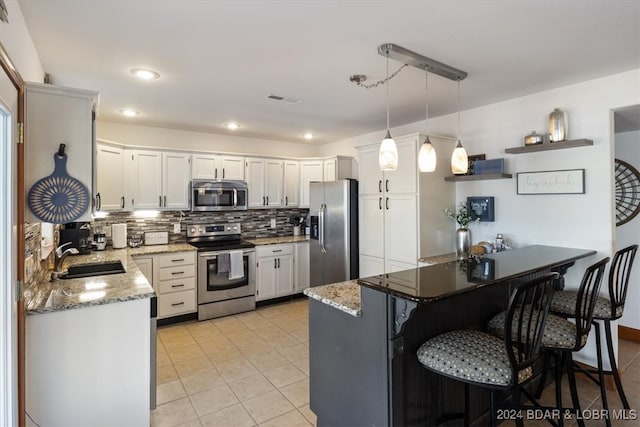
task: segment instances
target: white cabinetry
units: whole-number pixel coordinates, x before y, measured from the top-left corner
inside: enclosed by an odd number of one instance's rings
[[[359,148],[360,179],[359,183],[360,257],[360,265],[361,277],[411,268],[415,268],[419,257],[451,252],[454,234],[452,222],[444,215],[443,210],[454,205],[454,186],[444,181],[444,176],[448,175],[448,157],[452,150],[447,148],[452,143],[432,138],[438,154],[438,169],[432,173],[419,173],[417,167],[417,154],[424,136],[416,134],[396,138],[399,158],[397,171],[381,172],[378,165],[378,143]]]
[[[281,207],[283,203],[283,161],[276,159],[246,158],[245,163],[245,175],[249,192],[248,201],[248,208],[254,208]]]
[[[95,135],[94,124],[98,92],[59,87],[35,83],[25,83],[25,90],[25,157],[25,189],[27,193],[37,181],[53,173],[54,167],[54,155],[58,150],[61,143],[65,143],[66,165],[67,173],[87,187],[90,201],[95,193],[94,178]],[[30,223],[41,222],[27,207],[25,211],[25,221]],[[88,207],[76,221],[91,221],[91,202]]]
[[[96,168],[96,184],[95,207],[95,211],[115,211],[124,210],[126,206],[125,167],[125,153],[124,149],[120,147],[97,143]]]
[[[324,159],[314,159],[304,160],[300,162],[300,207],[309,207],[309,182],[333,181],[353,177],[352,170],[352,157],[336,156],[336,157]]]
[[[170,317],[182,314],[192,313],[197,310],[196,295],[196,261],[194,252],[183,252],[180,253],[156,255],[154,265],[154,288],[158,296],[158,319]]]
[[[143,258],[137,258],[137,256],[134,260],[136,265],[145,277],[151,286],[153,287],[153,257]]]
[[[256,250],[257,262],[256,286],[257,290],[256,297],[257,301],[269,299],[292,294],[293,290],[294,277],[293,244],[280,244],[274,245],[257,246]]]
[[[193,158],[192,179],[214,179],[237,180],[245,180],[245,157],[223,155],[193,154]]]
[[[164,152],[148,150],[127,150],[127,160],[128,180],[127,193],[133,209],[189,209],[189,191],[191,155],[187,153],[177,152]]]
[[[295,160],[285,160],[283,166],[284,173],[283,180],[283,194],[284,198],[283,205],[286,207],[293,207],[298,206],[300,194],[300,163]]]
[[[302,242],[294,244],[294,271],[295,275],[294,280],[294,293],[301,293],[302,291],[310,286],[310,251],[309,242]]]

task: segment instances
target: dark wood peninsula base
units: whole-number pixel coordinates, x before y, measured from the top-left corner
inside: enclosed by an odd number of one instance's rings
[[[358,316],[346,313],[315,299],[309,299],[310,408],[318,416],[318,426],[415,426],[435,425],[440,415],[463,411],[464,387],[459,383],[427,371],[417,360],[416,351],[427,339],[444,332],[457,329],[483,329],[492,316],[506,308],[511,291],[517,284],[550,271],[565,271],[577,259],[593,255],[596,251],[544,246],[533,246],[486,256],[480,260],[446,263],[358,280],[361,288],[361,308]],[[488,395],[481,390],[471,387],[470,409],[471,419],[483,424],[489,408]]]

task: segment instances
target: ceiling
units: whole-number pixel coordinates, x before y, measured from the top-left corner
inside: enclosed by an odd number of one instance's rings
[[[635,0],[522,0],[511,2],[495,0],[420,1],[350,1],[84,0],[18,0],[45,71],[51,75],[54,84],[100,91],[99,120],[227,134],[224,123],[237,120],[244,126],[232,133],[239,136],[305,143],[301,135],[308,130],[318,136],[312,143],[326,143],[385,128],[386,115],[385,86],[367,90],[348,81],[352,74],[365,74],[369,84],[385,77],[385,58],[377,53],[378,45],[391,42],[470,73],[461,84],[461,104],[463,110],[640,67],[640,2]],[[425,72],[409,66],[390,82],[391,127],[425,119]],[[429,79],[429,110],[431,118],[457,111],[456,82],[432,74]],[[149,67],[162,75],[154,81],[138,81],[128,71],[135,67]],[[295,105],[266,99],[271,94],[301,99]],[[129,107],[141,112],[136,118],[125,118],[118,111]],[[391,73],[402,64],[390,60]]]

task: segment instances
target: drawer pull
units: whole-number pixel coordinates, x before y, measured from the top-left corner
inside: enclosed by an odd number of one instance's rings
[[[273,254],[274,253],[282,252],[282,250],[280,249],[278,250],[272,250]]]
[[[171,285],[172,288],[184,287],[186,285],[182,284],[174,284],[176,285]]]
[[[186,304],[184,302],[180,302],[178,303],[172,303],[171,306],[174,307]]]
[[[175,275],[185,274],[185,272],[183,271],[179,271],[181,272],[173,272],[170,274]]]
[[[171,262],[183,262],[186,260],[182,259],[172,259]]]

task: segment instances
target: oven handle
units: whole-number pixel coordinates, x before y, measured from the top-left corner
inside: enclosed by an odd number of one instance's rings
[[[212,258],[216,257],[221,254],[229,253],[231,251],[224,250],[226,251],[221,251],[213,253],[209,252],[204,252],[199,254],[200,259],[201,258]],[[254,253],[256,249],[252,249],[248,250],[243,250],[243,256],[247,254]]]

